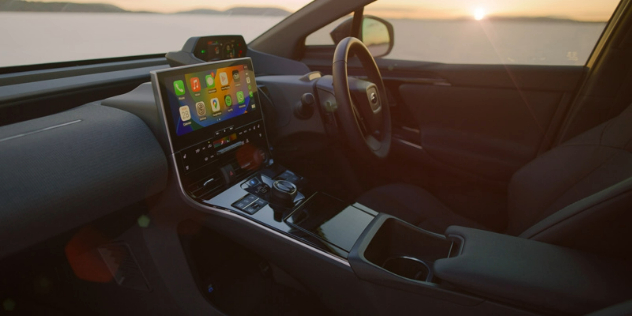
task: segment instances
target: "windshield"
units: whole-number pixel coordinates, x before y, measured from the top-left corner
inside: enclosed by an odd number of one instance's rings
[[[291,14],[307,4],[310,0],[273,1],[269,0],[228,0],[219,2],[204,0],[136,0],[84,0],[80,2],[0,0],[0,44],[0,67],[116,57],[153,54],[179,50],[188,38],[194,36],[217,35],[242,35],[249,42]]]

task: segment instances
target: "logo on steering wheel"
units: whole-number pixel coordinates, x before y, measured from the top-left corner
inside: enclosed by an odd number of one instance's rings
[[[371,92],[370,99],[371,103],[376,104],[378,100],[377,95],[374,91],[372,94]]]

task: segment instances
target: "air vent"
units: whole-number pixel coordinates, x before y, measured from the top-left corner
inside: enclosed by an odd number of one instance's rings
[[[223,188],[224,184],[224,179],[220,172],[216,172],[189,186],[188,190],[191,192],[192,197],[196,198],[200,198],[207,195],[212,192],[216,191],[218,189]]]

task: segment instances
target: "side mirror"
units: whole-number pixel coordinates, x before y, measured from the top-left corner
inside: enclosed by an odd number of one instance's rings
[[[394,29],[392,24],[380,18],[373,16],[364,16],[363,18],[360,38],[374,57],[382,57],[388,55],[392,50],[394,43]]]
[[[388,55],[392,50],[394,43],[394,29],[391,23],[383,19],[374,16],[364,15],[359,37],[367,47],[374,57],[382,57]],[[336,27],[330,34],[332,39],[336,45],[343,39],[350,35],[353,21],[353,18],[349,18]]]

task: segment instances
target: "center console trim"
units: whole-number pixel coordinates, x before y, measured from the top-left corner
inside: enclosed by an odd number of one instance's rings
[[[350,267],[349,261],[312,246],[306,243],[281,233],[273,229],[245,217],[230,210],[222,209],[199,203],[187,195],[179,180],[177,183],[179,189],[179,193],[186,203],[195,208],[210,213],[218,213],[226,215],[262,229],[297,245],[315,252],[323,256],[333,260],[345,266]],[[175,168],[176,162],[175,154],[170,154],[170,160],[178,178],[180,176],[178,168]]]

